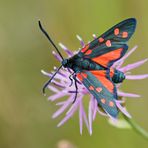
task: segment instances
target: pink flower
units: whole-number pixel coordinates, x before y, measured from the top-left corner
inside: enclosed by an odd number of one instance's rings
[[[79,92],[76,100],[73,104],[73,102],[75,95],[75,88],[74,86],[68,87],[71,83],[70,79],[69,78],[70,72],[66,69],[62,68],[57,74],[49,85],[48,87],[54,94],[48,97],[48,100],[54,102],[52,101],[56,101],[56,105],[60,108],[53,114],[52,118],[55,118],[59,116],[66,111],[65,116],[60,122],[57,126],[59,126],[58,127],[62,125],[68,120],[72,117],[77,110],[79,111],[79,118],[80,132],[82,135],[83,124],[85,124],[91,136],[92,132],[92,124],[96,117],[97,112],[98,113],[102,115],[110,118],[114,120],[111,116],[105,113],[98,107],[96,99],[91,95],[83,85],[84,84],[78,84]],[[148,74],[134,75],[131,74],[130,70],[134,69],[140,66],[145,63],[148,59],[146,59],[124,66],[122,66],[125,60],[136,50],[137,46],[136,46],[130,50],[123,58],[114,63],[112,67],[117,69],[121,71],[126,75],[126,79],[129,80],[139,80],[144,79],[148,77]],[[116,104],[119,110],[128,117],[130,118],[131,117],[124,106],[123,103],[125,103],[125,97],[132,97],[130,98],[140,97],[140,95],[138,94],[124,92],[120,90],[120,88],[121,84],[117,84],[116,87],[117,87],[117,91],[119,98],[123,98],[120,100],[116,100]],[[89,94],[89,99],[88,112],[87,114],[84,108],[83,102],[87,98],[83,99],[86,94]],[[66,52],[68,57],[74,56],[73,55],[77,52],[72,52],[66,47],[62,44],[60,43],[61,48]],[[42,70],[42,73],[50,78],[53,74],[55,72],[48,73]],[[60,56],[53,51],[53,54],[57,60],[61,62],[61,60]],[[80,41],[82,47],[86,46],[85,45],[82,39],[77,35],[77,37]],[[65,96],[68,98],[61,102],[61,98]],[[95,38],[97,36],[93,35],[94,39]],[[56,70],[56,67],[53,69]]]

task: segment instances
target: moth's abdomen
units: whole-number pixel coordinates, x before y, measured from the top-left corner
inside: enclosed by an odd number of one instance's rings
[[[110,69],[110,75],[112,79],[113,82],[115,83],[119,83],[124,82],[122,81],[126,78],[125,77],[124,73],[116,69]]]

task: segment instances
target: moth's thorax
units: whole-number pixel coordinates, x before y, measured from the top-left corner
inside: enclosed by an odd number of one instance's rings
[[[66,68],[70,68],[74,70],[75,72],[79,72],[78,71],[83,69],[84,70],[100,70],[105,69],[100,65],[99,65],[87,58],[81,57],[78,55],[74,55],[74,56],[68,59],[64,59],[62,62],[62,65]]]
[[[65,59],[61,62],[64,68],[65,67],[66,68],[67,67],[69,62],[68,61],[70,60],[67,59]]]
[[[97,64],[89,59],[80,57],[76,55],[68,59],[65,59],[62,61],[62,65],[66,68],[70,68],[76,72],[76,73],[82,70],[82,69],[85,70],[107,70],[107,68],[105,68],[102,66],[98,64]],[[113,82],[116,83],[121,83],[125,78],[125,77],[124,73],[116,69],[112,69],[112,68],[108,71],[110,71],[110,75]]]

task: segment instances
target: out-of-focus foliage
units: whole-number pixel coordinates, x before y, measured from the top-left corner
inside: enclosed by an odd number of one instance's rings
[[[82,36],[85,41],[92,40],[91,35],[94,33],[98,35],[102,33],[113,25],[126,18],[133,17],[137,18],[138,24],[136,32],[130,41],[129,44],[131,48],[137,43],[139,47],[137,50],[127,61],[128,63],[148,57],[148,47],[147,43],[148,35],[148,12],[147,8],[148,4],[148,0],[133,1],[135,0],[112,0],[108,1],[94,0],[77,0],[73,1],[67,0],[62,1],[54,0],[44,0],[40,1],[32,0],[15,0],[11,1],[5,0],[0,0],[0,148],[51,148],[60,147],[60,142],[66,142],[69,147],[89,148],[94,147],[134,148],[136,147],[147,148],[148,142],[143,139],[131,130],[116,129],[108,124],[107,120],[100,116],[98,116],[93,126],[93,135],[89,136],[88,132],[84,130],[83,135],[79,134],[78,114],[62,127],[57,129],[56,125],[60,119],[52,120],[51,117],[56,108],[54,104],[47,102],[46,97],[41,96],[41,89],[42,85],[46,80],[40,72],[41,69],[50,70],[59,65],[53,57],[51,53],[53,48],[39,30],[37,22],[40,19],[56,43],[62,42],[73,50],[80,48],[79,43],[75,37],[76,33]],[[148,130],[148,119],[147,115],[148,109],[147,80],[143,81],[132,81],[124,82],[123,90],[142,94],[142,99],[127,99],[127,108],[137,122],[146,129]],[[147,64],[133,71],[136,75],[140,70],[140,73],[148,73]]]

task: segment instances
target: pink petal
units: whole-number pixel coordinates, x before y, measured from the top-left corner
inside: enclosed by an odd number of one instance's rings
[[[122,72],[125,72],[136,68],[140,66],[146,62],[148,61],[148,59],[143,59],[145,60],[142,60],[132,64],[128,64],[128,65],[120,69]]]
[[[62,71],[62,70],[61,68],[57,74],[58,74],[62,76],[67,78],[67,74],[66,73]],[[55,65],[54,68],[55,73],[58,69]]]
[[[137,97],[135,98],[140,97],[140,95],[131,93],[126,93],[124,92],[118,91],[118,95],[120,96],[127,97],[132,97],[134,98]]]
[[[82,47],[86,46],[85,45],[85,44],[82,38],[78,35],[76,35],[77,39],[79,40]]]
[[[93,119],[94,121],[96,116],[98,105],[97,100],[94,98],[93,97],[94,103],[94,108],[93,115]]]
[[[132,48],[128,53],[123,56],[124,57],[119,60],[120,61],[115,62],[116,68],[119,69],[127,58],[136,50],[138,46],[136,46]]]
[[[94,39],[97,39],[97,36],[94,34],[92,35]]]
[[[58,89],[50,85],[48,85],[48,88],[52,91],[56,93],[60,92],[59,91]]]
[[[63,77],[61,74],[57,73],[54,78],[55,79],[64,80],[66,83],[69,79],[66,78],[68,77]]]
[[[137,45],[135,46],[126,54],[125,55],[121,60],[125,60],[127,58],[136,50],[138,46]]]
[[[52,51],[52,53],[54,56],[58,61],[62,61],[61,57],[54,51]]]
[[[47,100],[54,101],[61,98],[67,94],[63,92],[61,93],[62,92],[55,94],[47,98],[49,99]]]
[[[68,111],[66,112],[66,116],[67,115],[74,111],[74,110],[78,105],[79,107],[79,103],[80,103],[83,96],[79,96],[81,97],[78,97],[74,103],[75,104],[72,104]]]
[[[60,122],[57,126],[58,127],[59,127],[64,124],[67,120],[71,118],[74,112],[73,113],[66,115]],[[75,110],[77,109],[76,107]]]
[[[84,121],[89,132],[89,126],[86,114],[83,108],[82,112]]]
[[[63,101],[56,103],[57,107],[58,106],[64,105],[66,101]]]
[[[51,77],[51,75],[45,71],[43,70],[41,70],[41,73],[46,76]]]
[[[66,52],[69,57],[73,56],[73,52],[70,51],[66,46],[61,43],[59,43],[59,46]]]
[[[75,105],[71,111],[67,114],[66,115],[57,126],[58,127],[59,127],[64,124],[67,120],[71,118],[76,110],[77,110],[78,106],[79,105]],[[76,102],[75,101],[75,103],[76,103]]]
[[[89,108],[88,108],[89,133],[90,133],[90,135],[92,135],[92,121],[93,121],[93,117],[92,117],[93,115],[92,115],[93,113],[92,113],[93,108],[92,108],[93,100],[95,98],[91,97],[89,102]],[[94,106],[93,106],[94,107]]]
[[[122,107],[122,106],[119,101],[116,101],[116,104],[117,106],[123,114],[125,114],[127,117],[131,118],[131,115],[127,112],[126,108]]]
[[[139,80],[143,79],[148,78],[148,74],[145,74],[141,75],[126,75],[126,79],[133,80]]]
[[[74,96],[73,94],[72,97],[71,95],[67,101],[66,100],[64,105],[63,103],[63,106],[58,109],[53,115],[52,118],[56,118],[57,117],[65,111],[65,108],[66,110],[71,103],[72,103]]]
[[[63,88],[65,88],[65,86],[61,83],[55,80],[52,80],[52,83],[58,87]]]
[[[67,77],[64,77],[64,75],[62,75],[59,73],[57,73],[52,81],[53,83],[55,80],[55,79],[67,81]],[[52,73],[48,73],[43,70],[40,71],[46,76],[51,77],[52,77],[55,72],[54,70]]]
[[[80,104],[79,108],[80,106],[79,111],[79,121],[80,129],[80,133],[82,136],[83,124],[83,113],[82,102],[80,100]]]

